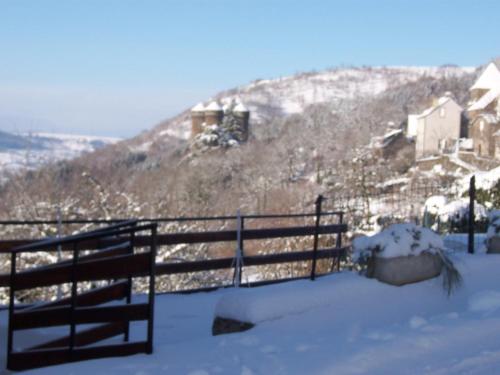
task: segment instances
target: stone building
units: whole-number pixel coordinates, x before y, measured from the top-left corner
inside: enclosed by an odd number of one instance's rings
[[[214,101],[205,106],[201,102],[191,109],[191,139],[203,132],[205,126],[217,125],[221,126],[223,124],[224,118],[230,106],[223,108],[218,102]],[[234,118],[240,131],[241,137],[240,142],[247,142],[249,135],[249,129],[250,111],[240,102],[234,106],[231,110],[232,115]]]
[[[473,149],[477,156],[482,157],[500,159],[500,153],[497,151],[500,149],[498,133],[500,129],[500,68],[495,62],[491,62],[482,73],[474,84],[470,89],[471,101],[467,110],[470,119],[469,132],[473,142]]]
[[[463,108],[455,102],[449,92],[442,97],[434,101],[433,105],[418,115],[409,115],[408,120],[408,136],[415,137],[415,154],[417,159],[427,156],[439,154],[443,152],[447,152],[453,149],[458,141],[463,135],[463,131],[461,126]]]

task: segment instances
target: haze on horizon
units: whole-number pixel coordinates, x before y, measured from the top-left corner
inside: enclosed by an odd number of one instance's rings
[[[0,0],[0,130],[16,132],[42,131],[122,137],[131,137],[165,119],[223,90],[261,78],[272,78],[293,74],[300,71],[318,70],[341,65],[397,65],[436,66],[446,64],[473,66],[484,64],[499,54],[500,38],[497,19],[500,9],[499,1],[402,1],[393,0],[371,1],[203,0],[170,1],[96,0],[62,2],[55,0]]]

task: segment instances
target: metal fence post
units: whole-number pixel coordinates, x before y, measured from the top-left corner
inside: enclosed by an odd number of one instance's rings
[[[474,208],[476,192],[475,185],[475,175],[473,175],[470,180],[469,191],[469,210],[468,233],[468,253],[473,254],[474,252],[474,233],[475,217]]]
[[[243,264],[242,260],[243,254],[243,241],[242,234],[244,222],[243,223],[243,218],[239,209],[237,211],[237,226],[236,230],[237,234],[237,245],[236,249],[234,267],[235,267],[233,277],[233,283],[236,288],[240,286],[242,278],[242,268]]]
[[[314,238],[313,251],[313,256],[311,274],[311,280],[314,281],[316,276],[317,251],[318,251],[319,230],[321,213],[321,208],[323,199],[324,199],[322,195],[319,195],[315,203],[316,207],[315,226]]]

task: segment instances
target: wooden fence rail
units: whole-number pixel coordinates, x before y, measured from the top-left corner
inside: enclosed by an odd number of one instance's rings
[[[317,229],[319,234],[341,235],[347,231],[347,224],[331,224],[317,227],[313,226],[261,229],[244,229],[241,234],[243,240],[256,240],[314,235]],[[155,263],[155,275],[158,276],[192,272],[210,271],[230,268],[234,266],[234,257],[192,261],[178,263]],[[157,245],[193,244],[200,243],[236,241],[237,231],[202,232],[163,234],[157,235]],[[245,266],[257,266],[313,260],[314,249],[302,251],[270,254],[266,255],[245,255],[243,259]],[[49,283],[55,280],[63,280],[68,277],[71,268],[68,262],[68,269],[61,267],[58,274],[50,273],[50,266],[32,271],[24,275],[20,284],[29,287],[29,280],[40,282],[47,274],[50,279]],[[113,272],[117,278],[121,276],[119,265],[134,262],[125,257],[113,259],[113,271],[102,263],[101,270],[93,269],[92,262],[82,256],[81,269],[85,269],[95,277],[100,277],[99,272]],[[82,241],[78,246],[80,250],[121,245],[120,239],[91,239]],[[318,259],[337,258],[345,256],[346,252],[346,247],[336,247],[328,249],[318,250]],[[138,247],[147,246],[151,240],[148,236],[135,236],[134,245]],[[9,274],[0,274],[0,287],[9,287]],[[6,248],[7,244],[11,246],[14,241],[0,241],[1,252],[10,253],[11,248]],[[74,246],[69,244],[62,244],[62,251],[73,251]],[[43,251],[53,252],[57,250],[48,243]],[[17,244],[28,245],[36,241],[18,240]],[[121,251],[119,247],[108,251],[117,254]],[[97,259],[99,253],[88,256]],[[140,263],[142,259],[137,259]]]

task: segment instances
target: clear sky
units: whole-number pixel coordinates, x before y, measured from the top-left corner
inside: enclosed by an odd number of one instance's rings
[[[450,63],[466,66],[481,65],[500,54],[500,1],[380,0],[323,1],[317,0],[58,0],[0,0],[0,126],[7,131],[41,130],[126,137],[132,136],[218,92],[260,78],[271,78],[314,69],[318,70],[339,65],[438,65]]]

